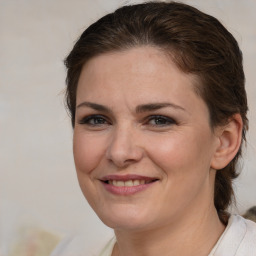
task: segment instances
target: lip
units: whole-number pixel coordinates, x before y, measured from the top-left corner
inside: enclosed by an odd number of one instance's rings
[[[159,179],[160,178],[144,176],[138,175],[130,174],[128,175],[108,175],[101,178],[100,180],[105,189],[109,192],[116,195],[120,195],[125,196],[132,195],[139,192],[143,191],[149,188],[155,184]],[[119,187],[108,183],[106,182],[110,180],[120,181],[139,180],[144,180],[149,183],[142,184],[133,186],[123,186]]]
[[[144,176],[133,174],[128,174],[126,175],[109,175],[105,176],[100,179],[101,181],[114,180],[120,181],[137,180],[142,180],[149,181],[159,179],[156,177],[152,177]]]

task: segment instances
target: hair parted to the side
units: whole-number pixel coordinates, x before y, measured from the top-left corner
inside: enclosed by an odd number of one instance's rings
[[[121,7],[114,12],[103,17],[86,29],[76,43],[64,62],[67,68],[67,76],[66,103],[71,115],[72,125],[75,126],[76,102],[76,96],[77,86],[82,67],[90,59],[101,54],[117,51],[121,51],[135,47],[146,46],[156,47],[169,55],[179,68],[184,72],[196,75],[201,83],[195,86],[196,91],[205,101],[209,110],[211,127],[225,124],[234,114],[239,113],[243,121],[242,143],[245,139],[245,134],[248,127],[248,121],[246,115],[248,109],[246,93],[244,85],[245,81],[242,62],[242,54],[235,39],[217,19],[185,4],[174,2],[162,2],[156,1],[142,4]],[[233,160],[225,168],[218,170],[216,176],[214,202],[220,218],[224,222],[225,211],[232,201],[234,194],[231,181],[238,176],[237,165],[238,159],[241,155],[241,148]]]

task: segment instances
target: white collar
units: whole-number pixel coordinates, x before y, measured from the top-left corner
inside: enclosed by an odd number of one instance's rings
[[[242,217],[238,215],[232,215],[229,219],[228,224],[225,230],[216,244],[208,256],[251,256],[256,255],[256,224],[251,221],[246,220]]]

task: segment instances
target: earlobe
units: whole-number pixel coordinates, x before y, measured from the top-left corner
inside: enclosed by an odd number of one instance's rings
[[[243,122],[240,114],[236,114],[230,118],[228,123],[224,126],[216,128],[218,129],[217,134],[218,140],[219,142],[212,159],[211,166],[212,169],[218,170],[223,168],[229,164],[235,156],[237,153],[239,149],[241,144],[242,134]]]

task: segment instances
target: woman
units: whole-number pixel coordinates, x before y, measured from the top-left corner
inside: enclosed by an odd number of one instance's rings
[[[121,8],[105,16],[85,30],[66,59],[67,73],[67,105],[70,111],[74,134],[74,157],[79,183],[82,191],[89,203],[101,220],[115,231],[115,237],[106,245],[101,254],[106,256],[155,255],[256,255],[256,229],[255,224],[238,216],[230,216],[227,211],[233,196],[232,180],[238,176],[236,164],[241,154],[241,148],[247,128],[247,104],[242,63],[242,55],[235,39],[216,19],[187,5],[173,2],[169,3],[151,2]],[[72,248],[64,244],[57,249],[54,255],[63,255],[66,249],[72,252]]]

